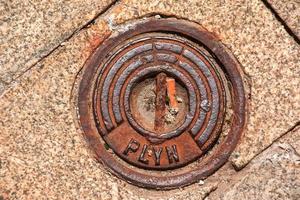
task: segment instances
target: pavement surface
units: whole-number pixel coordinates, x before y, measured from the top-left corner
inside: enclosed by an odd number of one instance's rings
[[[219,0],[204,1],[186,0],[139,0],[101,1],[97,0],[81,1],[23,1],[17,0],[0,2],[0,152],[0,199],[294,199],[300,199],[300,148],[300,47],[299,42],[300,4],[299,0],[283,1],[239,0],[235,1]],[[247,91],[248,104],[247,123],[243,136],[229,161],[218,172],[206,179],[190,186],[169,191],[156,191],[136,187],[117,178],[108,172],[103,165],[96,161],[88,148],[78,124],[75,108],[76,92],[83,65],[93,50],[106,39],[152,17],[159,18],[169,17],[189,20],[199,24],[215,34],[230,50],[239,61],[245,74],[244,80]]]

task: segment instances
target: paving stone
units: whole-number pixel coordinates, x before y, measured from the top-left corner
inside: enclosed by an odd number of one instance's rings
[[[93,49],[94,42],[109,36],[110,32],[106,24],[100,21],[89,29],[76,36],[55,51],[22,77],[19,84],[1,98],[1,103],[0,130],[1,134],[0,141],[1,146],[0,151],[1,166],[0,173],[1,178],[0,185],[0,193],[7,193],[10,199],[36,199],[47,198],[52,199],[56,198],[65,199],[71,198],[88,199],[94,197],[105,199],[111,199],[110,187],[104,180],[114,180],[103,169],[100,164],[95,161],[86,146],[81,134],[76,129],[73,116],[73,110],[70,100],[72,88],[77,73]]]
[[[111,34],[115,33],[126,26],[116,26],[126,22],[130,26],[135,19],[158,14],[176,16],[180,18],[186,18],[199,23],[219,36],[221,41],[231,50],[241,63],[245,72],[249,77],[251,88],[251,96],[249,96],[249,114],[248,125],[243,138],[233,157],[234,164],[238,167],[242,167],[299,121],[300,108],[299,103],[300,73],[298,56],[300,52],[299,47],[265,6],[259,1],[170,1],[143,1],[127,0],[118,3],[107,13],[101,17],[93,24],[75,35],[19,78],[13,87],[0,98],[0,195],[7,196],[11,199],[160,199],[203,199],[217,188],[221,188],[220,178],[227,177],[232,186],[223,196],[229,198],[234,194],[233,190],[250,195],[257,190],[253,186],[248,190],[243,190],[246,185],[251,182],[256,183],[256,179],[249,174],[243,174],[249,178],[240,179],[238,174],[235,182],[229,177],[236,172],[232,168],[229,174],[224,174],[228,165],[203,183],[195,184],[186,188],[163,192],[138,188],[114,177],[100,164],[93,157],[87,146],[77,123],[72,93],[76,88],[76,78],[86,60],[95,47]],[[274,191],[270,191],[267,187],[263,187],[259,192],[268,191],[265,197],[270,194],[284,194],[276,188],[283,185],[277,180],[286,175],[287,187],[299,188],[297,180],[293,181],[295,177],[299,174],[296,154],[291,150],[282,152],[276,142],[273,155],[279,155],[275,159],[267,152],[258,162],[256,157],[245,170],[257,176],[256,171],[266,165],[262,172],[274,176]],[[275,162],[274,166],[268,163],[265,158],[269,158]],[[297,195],[297,191],[291,190],[293,194],[291,198]],[[236,193],[240,198],[243,194]],[[299,141],[294,138],[290,141]],[[264,182],[269,180],[258,179]]]
[[[298,0],[267,0],[271,6],[280,17],[287,25],[298,38],[300,41],[300,1]]]
[[[0,57],[0,95],[10,83],[26,71],[30,67],[40,59],[49,53],[67,38],[71,36],[74,32],[82,27],[96,16],[110,4],[113,0],[91,0],[85,1],[77,0],[73,1],[61,0],[55,0],[50,2],[45,0],[19,0],[15,1],[0,1]]]
[[[300,127],[298,129],[288,134],[288,136],[275,143],[251,162],[245,169],[231,177],[232,182],[219,185],[219,189],[212,193],[206,200],[211,199],[220,199],[224,200],[239,199],[253,199],[270,200],[268,199],[277,200],[296,200],[300,198],[300,156],[299,152],[300,140]]]

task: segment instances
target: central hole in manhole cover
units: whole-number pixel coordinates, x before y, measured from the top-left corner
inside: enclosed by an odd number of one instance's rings
[[[156,131],[158,135],[161,133],[165,133],[174,130],[180,126],[184,121],[186,115],[187,115],[189,107],[188,102],[189,102],[188,93],[186,89],[179,81],[172,77],[164,73],[161,73],[151,77],[148,77],[144,80],[138,83],[133,89],[130,98],[130,102],[131,112],[134,118],[140,126],[152,132]]]

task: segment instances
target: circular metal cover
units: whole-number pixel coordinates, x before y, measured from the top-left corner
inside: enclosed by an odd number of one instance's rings
[[[97,158],[115,174],[131,183],[144,187],[161,189],[183,186],[207,177],[224,164],[235,147],[242,131],[245,121],[245,96],[238,63],[225,47],[210,33],[193,23],[175,19],[150,19],[121,34],[106,41],[100,45],[86,63],[84,72],[80,83],[78,100],[79,118],[85,137],[96,154]]]

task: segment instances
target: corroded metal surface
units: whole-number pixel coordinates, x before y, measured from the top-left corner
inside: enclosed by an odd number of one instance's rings
[[[171,188],[186,185],[208,176],[224,164],[238,141],[245,122],[245,100],[242,80],[238,68],[238,63],[222,44],[220,44],[214,36],[192,23],[180,20],[170,19],[152,19],[104,42],[87,61],[86,66],[80,86],[78,103],[80,122],[86,138],[100,161],[104,163],[116,175],[140,186],[154,188]],[[175,79],[177,85],[188,97],[183,99],[181,108],[173,114],[174,120],[167,123],[166,118],[168,107],[166,92],[166,81],[168,77]],[[149,93],[148,86],[141,85],[147,79],[155,79],[155,98],[153,111],[146,113],[139,111],[139,107],[146,103],[140,100],[131,92],[137,88],[138,93]],[[226,111],[226,99],[230,99],[233,111],[230,130],[223,140],[216,144],[219,134],[223,131],[222,127]],[[164,171],[172,169],[175,173],[165,174]],[[113,154],[107,151],[106,145],[113,150]],[[225,90],[226,85],[230,85],[230,92]],[[227,78],[222,78],[220,74],[225,74]],[[211,151],[212,146],[216,146],[215,150]],[[189,168],[192,163],[197,166]]]

